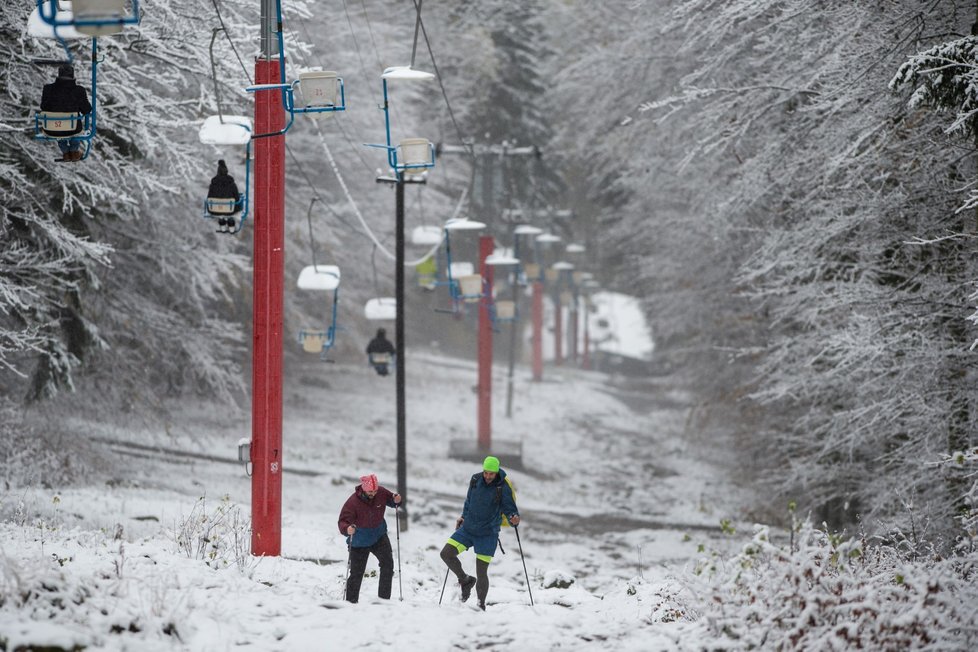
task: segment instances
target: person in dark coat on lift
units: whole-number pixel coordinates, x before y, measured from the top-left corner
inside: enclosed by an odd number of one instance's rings
[[[241,211],[240,195],[233,177],[229,175],[225,160],[218,160],[217,175],[212,178],[208,192],[208,198],[225,199],[234,199],[234,204],[232,214],[218,217],[219,232],[227,233],[234,232],[236,224],[234,214]]]
[[[43,86],[40,108],[42,112],[55,112],[87,114],[91,113],[92,107],[89,101],[86,90],[75,82],[73,65],[66,63],[59,66],[57,78],[53,82]],[[71,138],[58,139],[57,143],[63,155],[62,161],[80,161],[83,157],[81,150],[81,141]],[[76,134],[82,131],[82,122],[78,120],[74,129],[69,133]]]
[[[389,375],[388,362],[382,362],[386,356],[395,354],[396,350],[394,346],[386,337],[386,330],[383,328],[379,328],[376,335],[368,344],[366,351],[370,359],[370,362],[374,367],[378,375],[385,376]]]

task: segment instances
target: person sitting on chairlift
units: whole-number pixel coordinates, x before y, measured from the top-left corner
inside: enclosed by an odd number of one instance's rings
[[[73,65],[66,63],[59,67],[57,76],[54,82],[44,85],[40,107],[42,112],[55,112],[87,114],[91,113],[92,107],[89,101],[86,90],[75,82]],[[81,148],[81,140],[70,138],[63,138],[56,141],[63,155],[62,161],[79,161],[84,157]],[[74,129],[69,133],[76,134],[82,131],[82,125],[79,119]]]
[[[396,350],[394,346],[386,337],[386,330],[383,328],[379,328],[376,335],[368,344],[366,351],[374,368],[378,375],[387,376],[389,372],[388,366],[389,356],[394,354]]]
[[[223,159],[218,161],[217,175],[212,178],[208,192],[208,198],[225,199],[234,199],[234,205],[232,214],[218,217],[219,232],[226,233],[234,233],[236,225],[234,214],[241,211],[240,195],[234,179],[228,172],[226,163]]]

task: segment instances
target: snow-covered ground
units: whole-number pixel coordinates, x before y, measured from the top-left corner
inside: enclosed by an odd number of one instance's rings
[[[182,406],[178,423],[136,431],[80,421],[71,428],[91,439],[112,470],[89,486],[11,489],[0,495],[0,596],[19,596],[0,604],[0,650],[29,645],[85,646],[90,649],[305,650],[613,649],[639,650],[696,648],[688,623],[672,622],[660,612],[676,576],[702,546],[719,546],[720,519],[736,517],[740,500],[719,471],[700,459],[695,446],[683,439],[683,396],[663,383],[638,404],[620,379],[568,369],[547,369],[544,383],[530,383],[525,370],[517,371],[513,418],[504,417],[505,377],[496,366],[493,437],[523,441],[523,468],[510,468],[523,518],[519,533],[531,585],[527,587],[516,534],[505,528],[491,570],[487,612],[461,601],[451,577],[439,603],[446,572],[438,553],[454,526],[475,464],[447,457],[451,439],[476,439],[475,363],[416,351],[408,358],[407,440],[409,528],[397,537],[393,510],[388,511],[391,541],[399,549],[393,601],[377,600],[376,561],[371,557],[357,606],[342,601],[347,551],[336,524],[339,509],[363,473],[376,472],[385,486],[396,490],[394,383],[359,364],[323,365],[311,359],[289,370],[285,390],[282,558],[249,557],[250,480],[235,459],[238,439],[250,436],[249,409]],[[466,552],[462,565],[474,573],[474,557]],[[559,579],[574,581],[568,588],[546,587]]]

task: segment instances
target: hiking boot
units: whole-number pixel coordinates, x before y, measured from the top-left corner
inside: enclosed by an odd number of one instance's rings
[[[466,579],[460,582],[461,594],[461,601],[464,602],[468,600],[471,594],[472,589],[476,584],[476,578],[472,576],[466,576]]]

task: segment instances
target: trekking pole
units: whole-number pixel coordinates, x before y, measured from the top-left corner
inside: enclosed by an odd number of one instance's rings
[[[399,512],[398,514],[399,505],[395,505],[395,516],[396,530],[397,552],[398,573],[399,589],[399,600],[403,602],[403,595],[401,571],[400,554],[399,522]]]
[[[346,599],[348,590],[351,567],[352,551],[351,547],[352,535],[348,542],[348,557],[346,571],[346,576],[344,582],[344,599]]]
[[[514,526],[513,528],[516,534],[517,539],[519,547],[521,558],[523,564],[531,606],[534,606],[528,573],[527,571],[521,543],[518,528],[518,526]],[[447,575],[446,578],[447,581]]]
[[[445,588],[447,584],[448,575],[449,573],[449,569],[446,569],[446,574],[438,604],[440,605],[442,602],[443,597]]]

